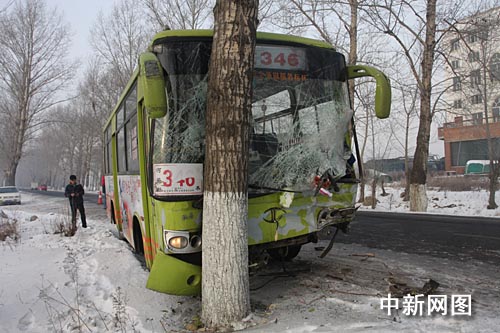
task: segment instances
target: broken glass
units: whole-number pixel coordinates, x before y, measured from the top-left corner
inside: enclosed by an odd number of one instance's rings
[[[345,59],[333,50],[313,48],[304,48],[308,62],[303,71],[297,71],[256,69],[253,81],[251,132],[249,155],[249,178],[250,190],[278,190],[285,189],[297,191],[310,190],[314,177],[329,171],[336,179],[345,175],[347,161],[352,155],[345,140],[352,114],[349,104],[345,76]],[[204,163],[205,116],[208,64],[210,53],[210,43],[201,41],[166,43],[159,58],[167,74],[167,92],[169,99],[169,110],[164,118],[153,120],[153,163]]]

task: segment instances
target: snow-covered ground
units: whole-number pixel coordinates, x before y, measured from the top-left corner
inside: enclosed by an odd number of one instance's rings
[[[265,270],[251,277],[251,295],[254,315],[250,322],[255,325],[249,332],[498,332],[500,301],[500,267],[478,262],[464,262],[367,248],[357,245],[337,244],[326,258],[318,259],[317,247],[327,245],[321,242],[306,246],[295,261],[287,264],[286,275],[279,264],[272,264]],[[115,332],[184,332],[200,313],[200,297],[180,297],[157,293],[144,288],[148,273],[126,243],[117,239],[102,207],[90,203],[86,205],[89,228],[79,229],[74,237],[64,237],[54,233],[57,224],[68,219],[67,199],[22,193],[23,206],[0,207],[9,217],[17,220],[21,238],[18,242],[0,242],[0,332]],[[420,287],[431,278],[441,283],[436,294],[472,294],[472,316],[405,316],[400,309],[388,316],[386,310],[380,310],[380,299],[387,296],[390,285],[396,281],[402,285]],[[481,192],[474,193],[430,192],[429,211],[452,214],[500,216],[499,210],[488,212],[479,205],[486,202]],[[404,210],[397,189],[388,188],[389,196],[381,197],[377,209]],[[455,203],[454,208],[439,208]]]
[[[500,207],[494,210],[487,208],[489,192],[485,190],[469,191],[458,192],[432,189],[428,189],[427,193],[428,199],[428,206],[427,213],[432,214],[454,215],[467,216],[500,217]],[[377,186],[377,204],[374,211],[400,212],[409,212],[409,202],[405,202],[401,200],[401,194],[405,191],[395,183],[394,187],[386,185],[385,189],[388,195],[386,196],[381,196],[381,190]],[[496,191],[496,203],[500,206],[500,191]],[[371,207],[363,206],[359,209],[371,211]],[[370,195],[370,189],[367,185],[365,195]]]

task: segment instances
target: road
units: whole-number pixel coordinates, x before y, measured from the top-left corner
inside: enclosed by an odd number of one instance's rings
[[[84,204],[87,218],[106,218],[106,211],[103,205],[97,205],[98,198],[98,194],[94,193],[90,193],[86,192],[84,196]],[[28,193],[32,193],[38,195],[43,195],[53,197],[59,197],[57,198],[65,199],[63,191],[42,191],[34,190],[36,191],[26,190],[22,190],[21,194],[24,192]]]
[[[410,214],[361,211],[357,213],[356,219],[351,225],[350,232],[346,234],[338,233],[336,241],[343,243],[352,243],[374,248],[387,249],[398,252],[429,255],[435,257],[463,260],[479,260],[485,263],[496,264],[500,265],[500,218],[467,217],[421,214]]]
[[[352,223],[348,234],[339,233],[335,242],[350,244],[359,244],[367,247],[417,254],[429,255],[435,257],[462,260],[478,260],[486,263],[500,265],[500,219],[496,218],[450,216],[441,215],[392,213],[359,211],[354,222]],[[96,205],[98,195],[93,193],[85,193],[85,206],[88,214],[95,214],[104,215],[104,207]],[[57,191],[34,191],[38,194],[63,197],[63,192]]]
[[[22,192],[32,193],[36,194],[45,195],[56,197],[64,197],[64,191],[51,191],[53,190],[48,191],[28,190],[22,190]],[[98,194],[94,193],[90,193],[86,192],[84,196],[85,203],[86,202],[98,203],[97,202],[98,198]]]

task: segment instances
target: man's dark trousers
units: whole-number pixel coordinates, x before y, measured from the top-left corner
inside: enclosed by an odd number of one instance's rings
[[[73,226],[76,226],[76,211],[79,210],[82,223],[82,227],[86,228],[87,227],[86,220],[85,211],[84,207],[83,200],[81,201],[73,199],[74,200],[70,200],[71,211],[72,215],[72,220]]]

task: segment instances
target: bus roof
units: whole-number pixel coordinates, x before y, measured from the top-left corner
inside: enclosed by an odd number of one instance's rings
[[[281,34],[272,33],[266,32],[257,32],[257,41],[276,41],[294,43],[318,47],[330,49],[334,49],[334,47],[326,42],[314,39],[303,37]],[[201,30],[166,30],[158,33],[154,36],[152,44],[154,45],[156,41],[167,38],[172,37],[204,37],[209,38],[213,37],[213,30],[199,29]]]

